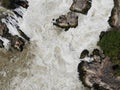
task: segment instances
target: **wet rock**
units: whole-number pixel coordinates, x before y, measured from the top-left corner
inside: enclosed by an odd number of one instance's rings
[[[52,24],[57,26],[63,28],[64,28],[66,32],[69,28],[73,28],[77,27],[78,23],[78,16],[73,12],[68,12],[67,15],[62,15],[58,17],[60,18],[57,18],[55,22]]]
[[[92,0],[73,0],[73,4],[71,5],[70,10],[76,12],[84,14],[87,14],[89,9],[91,8],[91,4]]]
[[[16,2],[15,3],[20,6],[22,6],[22,7],[27,9],[29,7],[28,2],[27,0],[16,0]]]
[[[108,22],[111,27],[120,27],[120,17],[119,19],[120,15],[120,1],[118,0],[114,0],[114,6],[111,12],[111,16],[109,18]]]
[[[93,53],[90,55],[94,60],[94,61],[101,62],[102,58],[103,60],[102,56],[103,58],[102,54],[99,49],[95,49],[91,52]]]
[[[11,33],[6,33],[3,37],[9,40],[12,40],[13,37]]]
[[[23,48],[25,44],[25,42],[22,38],[17,36],[16,34],[15,37],[14,35],[11,41],[11,47],[12,47],[20,51],[23,51]]]
[[[82,81],[84,85],[90,87],[88,88],[93,88],[93,90],[119,90],[120,88],[120,79],[119,79],[114,75],[113,65],[112,67],[112,62],[111,62],[109,57],[105,57],[107,58],[103,59],[101,63],[94,61],[89,63],[85,61],[80,64],[79,63],[78,69],[79,69],[78,71],[80,76],[79,76],[81,81]],[[118,66],[114,66],[114,68],[117,68],[118,70]]]
[[[98,84],[94,83],[93,86],[93,90],[110,90],[103,87]]]
[[[99,49],[94,49],[92,53],[94,55],[100,56],[100,52]]]
[[[79,80],[82,81],[82,84],[87,87],[89,87],[89,85],[87,85],[85,81],[86,75],[86,71],[84,70],[84,66],[87,62],[82,61],[82,62],[78,64],[78,69],[77,70],[79,73]]]
[[[2,6],[9,9],[14,9],[20,7],[18,6],[22,6],[22,7],[27,9],[29,7],[28,2],[27,0],[2,0],[0,1]]]
[[[104,36],[106,32],[104,31],[102,31],[99,36],[100,40],[101,40],[103,36]]]
[[[89,56],[89,52],[86,48],[85,50],[83,50],[80,56],[80,59],[82,59],[86,57],[87,56]]]
[[[0,48],[4,48],[3,42],[0,38]]]
[[[30,41],[30,39],[22,30],[18,29],[19,34],[25,39],[28,41]]]
[[[5,24],[1,22],[0,23],[0,36],[2,36],[3,37],[7,32],[8,34],[9,29],[7,28],[6,24]]]

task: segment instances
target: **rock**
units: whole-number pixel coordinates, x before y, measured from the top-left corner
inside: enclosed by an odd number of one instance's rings
[[[101,62],[101,60],[105,58],[103,53],[98,49],[97,48],[93,50],[92,53],[91,55],[90,53],[90,57],[93,58],[94,61]]]
[[[89,52],[86,48],[85,50],[83,50],[80,56],[80,59],[82,59],[86,57],[87,56],[89,56]]]
[[[118,65],[114,65],[112,66],[113,70],[119,69],[120,71],[120,65],[116,64]]]
[[[25,39],[28,41],[30,41],[30,39],[22,30],[18,29],[19,34]]]
[[[111,27],[120,27],[120,17],[119,19],[120,15],[120,9],[119,11],[120,5],[120,1],[118,0],[114,0],[114,6],[111,12],[111,16],[109,18],[108,22]]]
[[[94,55],[100,56],[100,51],[98,49],[94,49],[92,53]]]
[[[2,0],[0,1],[2,6],[9,9],[14,9],[20,7],[18,6],[22,6],[22,7],[27,9],[29,7],[28,2],[27,0]]]
[[[79,80],[82,81],[82,84],[87,87],[89,88],[89,84],[88,86],[85,81],[86,75],[86,71],[84,70],[84,66],[87,62],[82,61],[82,62],[78,64],[78,69],[77,70],[79,73]]]
[[[16,35],[14,36],[13,37],[11,41],[11,47],[12,47],[20,51],[23,51],[23,48],[25,44],[24,40]]]
[[[22,7],[27,9],[29,7],[28,2],[27,0],[17,0],[16,3],[17,5],[22,6]]]
[[[104,31],[102,31],[99,36],[100,41],[101,40],[103,36],[104,36],[106,32]]]
[[[5,24],[1,22],[0,23],[0,36],[2,36],[3,37],[7,32],[8,34],[9,29],[7,28],[6,24]]]
[[[120,90],[120,79],[118,79],[114,74],[114,72],[113,67],[115,70],[117,67],[117,70],[119,66],[114,66],[114,67],[112,66],[112,62],[111,62],[109,57],[105,57],[107,58],[103,59],[101,63],[97,62],[94,61],[89,63],[85,61],[84,61],[80,64],[78,66],[78,71],[80,76],[79,77],[79,78],[85,86],[88,86],[89,88],[93,88],[93,90]]]
[[[55,20],[57,21],[52,24],[55,25],[59,27],[64,28],[66,32],[69,28],[73,28],[77,27],[78,23],[78,16],[73,12],[68,12],[67,15],[63,15],[59,16],[60,17]]]
[[[87,14],[89,9],[91,8],[91,4],[92,0],[73,0],[73,4],[71,5],[70,10],[76,12],[84,14]]]
[[[103,87],[98,84],[94,83],[93,86],[93,90],[110,90]]]
[[[0,38],[0,48],[4,48],[3,42]]]
[[[8,33],[6,33],[3,37],[9,40],[12,40],[13,37],[12,34]]]

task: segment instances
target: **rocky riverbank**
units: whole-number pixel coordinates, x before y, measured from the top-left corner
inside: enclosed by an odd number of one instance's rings
[[[91,52],[93,53],[89,53],[89,51],[85,49],[81,54],[80,57],[81,60],[83,60],[78,66],[79,78],[83,83],[86,87],[93,88],[93,90],[120,90],[120,37],[119,14],[120,13],[119,9],[120,5],[120,1],[118,0],[114,0],[114,6],[111,12],[111,15],[108,21],[109,25],[113,28],[108,29],[106,32],[102,31],[99,37],[98,46],[99,46],[101,50],[95,49]],[[85,61],[86,56],[89,60],[90,62]]]
[[[117,77],[114,73],[113,66],[113,62],[112,64],[111,58],[110,58],[106,56],[100,51],[98,49],[94,49],[92,53],[89,56],[85,55],[85,57],[90,57],[88,58],[94,60],[91,62],[84,61],[84,58],[83,60],[78,66],[79,78],[83,83],[86,86],[90,88],[94,88],[96,90],[95,88],[97,84],[100,87],[96,89],[99,90],[119,90],[120,88],[120,79],[118,75]],[[99,88],[104,88],[102,89]]]

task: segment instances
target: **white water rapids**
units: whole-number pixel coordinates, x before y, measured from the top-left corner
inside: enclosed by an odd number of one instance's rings
[[[88,15],[78,14],[79,16],[79,24],[77,28],[73,28],[66,32],[63,30],[55,26],[53,26],[52,21],[53,18],[57,18],[60,15],[65,14],[69,12],[69,8],[73,1],[71,0],[28,0],[29,2],[29,7],[23,18],[23,20],[20,25],[22,30],[31,38],[30,48],[31,49],[27,51],[30,52],[34,55],[34,58],[27,58],[27,62],[31,61],[31,63],[28,68],[21,69],[23,68],[21,68],[17,69],[17,73],[11,80],[9,89],[3,89],[6,90],[84,90],[84,88],[78,78],[78,76],[77,67],[80,61],[79,58],[81,52],[85,49],[91,50],[96,47],[97,42],[99,39],[99,35],[101,31],[106,31],[109,27],[108,23],[107,21],[110,15],[112,7],[113,7],[113,0],[92,0],[92,6],[88,13]],[[27,54],[26,56],[23,57],[27,57]]]

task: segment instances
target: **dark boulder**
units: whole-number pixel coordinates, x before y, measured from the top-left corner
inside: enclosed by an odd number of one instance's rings
[[[99,36],[100,41],[101,40],[103,36],[104,36],[106,32],[104,31],[102,31]]]
[[[22,7],[27,9],[29,7],[28,2],[27,0],[17,0],[15,3],[20,6],[22,6]]]
[[[84,14],[87,14],[89,9],[91,8],[91,4],[92,0],[73,0],[73,4],[71,5],[70,10],[76,12]]]
[[[14,9],[20,7],[18,6],[22,6],[22,7],[27,9],[29,7],[28,2],[27,0],[2,0],[0,1],[2,6],[9,9]]]
[[[28,41],[30,41],[30,39],[22,30],[18,29],[19,34],[25,39]]]
[[[4,48],[3,42],[0,38],[0,48]]]
[[[5,24],[1,22],[0,23],[0,36],[4,37],[4,35],[8,33],[9,29],[7,28],[6,24]]]
[[[108,22],[111,27],[120,27],[120,17],[119,19],[120,15],[120,9],[119,11],[120,5],[120,1],[118,0],[114,0],[114,6],[111,12],[111,16],[109,18]]]
[[[99,49],[94,49],[92,53],[94,55],[100,56],[100,52]]]
[[[86,48],[85,50],[83,50],[80,56],[80,59],[82,59],[86,57],[87,56],[89,56],[89,52]]]
[[[94,83],[93,86],[93,90],[110,90],[103,87],[96,83]]]
[[[66,32],[69,28],[73,28],[77,27],[78,23],[78,16],[73,12],[68,12],[67,15],[62,15],[58,17],[60,18],[57,18],[55,22],[52,24],[57,26],[63,28],[64,28]]]

